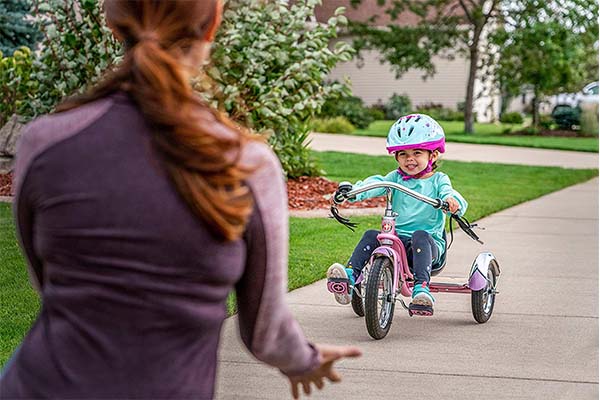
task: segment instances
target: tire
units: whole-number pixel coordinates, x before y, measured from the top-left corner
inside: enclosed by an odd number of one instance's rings
[[[368,333],[373,338],[378,340],[384,338],[387,334],[391,326],[393,317],[395,302],[393,290],[393,270],[391,261],[385,257],[378,257],[373,263],[367,279],[364,302],[365,320]],[[382,282],[382,287],[380,290],[380,282]]]
[[[362,290],[361,284],[355,284],[354,289],[354,293],[352,293],[351,302],[352,308],[356,315],[360,317],[364,317],[364,307],[363,298],[364,294]],[[360,297],[357,293],[357,292],[361,294]]]
[[[478,291],[472,291],[471,296],[472,313],[475,320],[479,323],[484,323],[489,320],[493,312],[495,301],[495,295],[494,289],[496,285],[497,277],[494,272],[494,269],[490,267],[487,274],[488,283],[484,288]]]

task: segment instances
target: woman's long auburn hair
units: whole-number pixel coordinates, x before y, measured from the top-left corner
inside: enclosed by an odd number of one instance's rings
[[[126,50],[123,62],[103,80],[86,94],[68,100],[57,107],[56,112],[65,111],[107,96],[117,91],[126,91],[135,102],[153,129],[153,142],[161,155],[167,172],[179,193],[197,217],[204,221],[216,235],[226,240],[236,240],[242,235],[253,208],[252,195],[243,180],[253,171],[240,165],[241,151],[246,142],[258,139],[203,103],[193,91],[182,63],[182,56],[189,56],[192,49],[211,34],[209,30],[216,29],[217,13],[221,13],[219,0],[104,0],[107,24],[123,39]],[[228,127],[229,136],[217,135],[202,124],[200,118],[206,120],[207,116]]]

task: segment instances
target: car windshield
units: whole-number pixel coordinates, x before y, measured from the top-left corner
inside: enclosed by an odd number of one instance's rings
[[[599,87],[598,83],[595,83],[588,85],[583,89],[583,93],[585,94],[592,95],[598,95],[599,93]]]

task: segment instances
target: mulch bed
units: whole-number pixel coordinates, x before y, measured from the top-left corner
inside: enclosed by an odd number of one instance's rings
[[[290,210],[303,210],[326,209],[330,207],[331,203],[331,197],[337,188],[338,183],[329,180],[322,177],[301,177],[295,180],[288,180],[287,186],[288,194],[288,202]],[[380,197],[354,203],[344,203],[340,208],[364,208],[385,207],[385,198]],[[8,196],[11,194],[12,174],[0,174],[0,196]]]
[[[322,177],[301,177],[295,180],[288,180],[287,186],[288,192],[288,202],[290,210],[301,210],[326,209],[331,206],[331,196],[337,190],[338,183],[329,180]],[[386,201],[384,196],[353,203],[345,202],[339,208],[364,208],[385,207]]]
[[[11,194],[12,178],[12,174],[0,174],[0,196],[10,196]]]

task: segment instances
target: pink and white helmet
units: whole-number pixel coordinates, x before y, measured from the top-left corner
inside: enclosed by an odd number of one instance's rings
[[[412,149],[423,149],[432,151],[437,150],[441,153],[445,153],[445,136],[443,128],[434,119],[427,115],[423,114],[411,114],[400,118],[393,124],[388,133],[386,145],[387,150],[391,154],[401,150]]]

